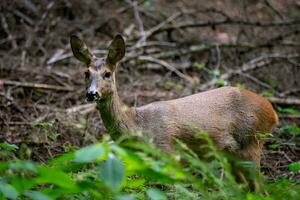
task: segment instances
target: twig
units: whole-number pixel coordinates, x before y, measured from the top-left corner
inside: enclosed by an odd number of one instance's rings
[[[284,18],[280,12],[276,9],[274,7],[269,1],[270,0],[264,0],[264,1],[268,8],[269,6],[270,10],[278,16],[279,16],[281,20],[284,20]]]
[[[1,20],[2,26],[8,37],[8,41],[11,41],[12,48],[15,49],[18,47],[16,42],[13,36],[10,32],[8,26],[8,24],[5,17],[2,15],[1,16]]]
[[[213,43],[207,44],[193,45],[187,48],[181,48],[174,50],[155,54],[151,55],[158,58],[171,58],[175,56],[180,56],[189,54],[193,53],[197,53],[207,51],[213,49],[217,47],[222,48],[246,48],[251,50],[254,49],[270,47],[275,45],[274,42],[277,42],[271,39],[271,40],[261,44],[240,43],[235,43],[237,44],[231,43],[227,44]],[[276,43],[276,47],[277,46],[300,46],[300,44],[290,43]],[[296,31],[292,33],[298,34],[299,32],[300,31]],[[294,65],[296,64],[294,63],[290,63]]]
[[[2,96],[9,101],[13,102],[12,101],[14,100],[13,97],[12,97],[9,95],[3,92],[0,92],[0,96]]]
[[[35,29],[35,31],[37,31],[43,22],[47,17],[50,11],[55,4],[55,1],[50,1],[52,2],[49,2],[46,8],[46,10],[43,14],[40,19],[36,24]]]
[[[63,109],[52,106],[41,104],[36,104],[32,105],[29,105],[40,110],[45,111],[60,112],[64,111],[63,110]]]
[[[20,11],[18,10],[14,10],[13,13],[17,16],[21,18],[25,21],[30,25],[33,26],[35,24],[33,20],[29,17]]]
[[[296,93],[300,92],[300,88],[294,88],[296,89],[291,89],[280,93],[279,96],[282,97],[287,96],[287,95]]]
[[[194,82],[192,78],[186,75],[179,71],[174,67],[165,61],[161,60],[158,59],[150,56],[139,56],[138,59],[144,61],[146,61],[158,64],[164,67],[165,67],[176,74],[178,76],[191,83],[193,83]]]
[[[237,70],[230,70],[226,73],[223,74],[218,78],[222,80],[227,80],[233,76],[233,75],[238,74],[242,74],[247,71],[253,70],[257,68],[265,66],[271,62],[270,60],[266,61],[262,60],[259,62],[255,63],[251,63],[251,60],[250,63],[245,63],[242,67],[238,67]],[[209,81],[209,82],[202,85],[201,84],[200,90],[205,90],[215,83],[213,81]]]
[[[12,41],[13,40],[21,39],[23,37],[15,36],[11,36],[13,37],[8,37],[0,40],[0,45],[5,43],[8,42]]]
[[[151,36],[155,33],[159,31],[159,29],[160,31],[162,27],[174,20],[178,17],[182,15],[182,12],[178,12],[172,15],[164,21],[153,27],[145,32],[145,34],[147,38]]]
[[[214,87],[217,80],[217,73],[215,72],[219,71],[221,60],[221,54],[220,49],[218,44],[216,47],[217,57],[216,55],[217,62],[215,68],[213,72],[215,73],[213,73],[212,82],[213,84],[211,86],[212,89]]]
[[[274,27],[289,26],[296,25],[300,24],[300,20],[289,21],[279,22],[271,22],[265,23],[258,21],[254,21],[254,22],[238,20],[227,18],[226,19],[217,21],[206,22],[186,23],[178,24],[174,26],[169,26],[161,27],[152,32],[152,35],[167,31],[169,31],[179,29],[193,28],[218,26],[223,25],[231,25],[250,26],[255,26],[264,28],[267,27]]]
[[[287,59],[287,62],[291,64],[296,67],[300,67],[300,64],[291,60],[292,59]]]
[[[284,156],[286,159],[287,160],[290,162],[294,162],[293,161],[285,152],[281,151],[269,151],[268,153],[280,154]]]
[[[230,70],[219,77],[219,79],[223,80],[227,80],[233,76],[237,74],[242,74],[248,71],[255,70],[255,69],[263,67],[271,63],[272,61],[272,59],[287,59],[296,58],[300,56],[300,54],[297,53],[285,55],[274,53],[276,54],[273,54],[261,56],[252,60],[247,63],[243,64],[244,65],[240,67],[236,67],[237,70]],[[200,86],[202,87],[198,90],[202,91],[205,90],[215,83],[212,81],[210,81]]]
[[[147,41],[147,43],[143,45],[137,46],[139,47],[135,46],[131,46],[127,47],[128,52],[129,51],[132,51],[140,48],[144,48],[157,47],[176,47],[176,44],[174,43],[163,41]]]
[[[180,55],[180,56],[185,55],[192,53],[197,53],[202,52],[213,49],[218,47],[219,48],[254,48],[258,47],[254,45],[249,43],[233,44],[223,44],[215,43],[211,43],[209,44],[193,45],[187,48],[179,48],[175,50],[165,52],[154,54],[153,55],[154,57],[161,58],[172,58],[172,57]]]
[[[294,105],[300,105],[300,99],[292,98],[286,98],[270,97],[266,97],[273,103],[279,104]]]
[[[19,121],[11,121],[7,122],[3,123],[3,124],[7,125],[16,126],[25,126],[23,125],[31,126],[35,123],[33,122]],[[2,123],[0,124],[1,126],[2,124]]]
[[[69,114],[77,113],[78,112],[83,115],[93,111],[96,109],[96,105],[94,104],[83,104],[85,105],[80,105],[76,106],[66,109],[66,113]]]
[[[132,7],[134,12],[134,16],[138,25],[141,38],[138,40],[135,46],[139,47],[138,46],[146,44],[146,40],[147,38],[144,28],[143,21],[142,21],[139,13],[138,2],[135,0],[126,0],[126,2],[128,2]]]
[[[243,73],[238,73],[238,74],[251,80],[261,86],[270,90],[276,94],[277,95],[281,94],[277,92],[273,87],[266,83],[253,76],[249,75],[251,74]]]
[[[65,87],[53,85],[37,83],[24,82],[14,81],[2,79],[0,79],[0,85],[23,87],[34,88],[44,89],[48,90],[65,91],[72,91],[75,89],[70,87]]]
[[[300,115],[295,115],[285,114],[281,114],[280,113],[279,118],[287,118],[296,119],[300,119]]]
[[[95,26],[95,30],[99,30],[104,26],[108,24],[111,20],[115,19],[117,15],[127,12],[132,6],[130,5],[126,5],[126,6],[119,8],[121,9],[115,10],[117,11],[111,14],[113,15],[111,15],[99,25],[96,28]],[[139,5],[145,2],[145,0],[142,0],[138,2],[138,6]]]

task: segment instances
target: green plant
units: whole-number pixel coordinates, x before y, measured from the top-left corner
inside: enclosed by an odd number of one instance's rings
[[[300,198],[299,185],[289,181],[281,181],[270,184],[265,183],[263,187],[270,195],[265,195],[251,192],[246,185],[236,181],[233,175],[235,165],[231,164],[231,158],[218,151],[207,134],[199,132],[198,138],[204,141],[201,148],[205,153],[202,160],[181,141],[176,141],[176,150],[173,155],[169,155],[150,145],[133,140],[126,140],[119,144],[109,142],[108,140],[82,148],[74,152],[67,153],[49,161],[45,164],[15,159],[0,162],[0,199],[32,199],[37,200],[60,199],[114,199],[121,200],[144,199],[162,200],[168,199],[275,199]],[[290,170],[299,170],[298,163],[291,163]],[[250,166],[246,161],[241,163]]]
[[[296,108],[292,107],[282,108],[283,107],[278,107],[278,111],[281,113],[295,115],[299,114],[299,112]]]

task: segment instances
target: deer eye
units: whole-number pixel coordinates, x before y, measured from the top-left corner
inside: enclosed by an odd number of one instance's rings
[[[104,79],[109,79],[111,77],[111,73],[109,72],[105,72],[103,76]]]
[[[87,70],[84,74],[85,78],[85,80],[88,80],[90,78],[90,74]]]

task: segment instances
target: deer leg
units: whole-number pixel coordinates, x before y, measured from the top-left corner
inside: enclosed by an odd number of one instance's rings
[[[243,162],[244,161],[254,161],[254,165],[252,166],[247,164],[247,163],[243,164],[243,163],[236,165],[238,164],[233,165],[236,167],[235,175],[238,181],[241,182],[246,183],[248,184],[250,189],[254,191],[259,193],[262,192],[261,184],[260,167],[260,159],[262,151],[263,146],[263,142],[258,140],[254,140],[244,149],[243,149],[242,153],[240,156]]]

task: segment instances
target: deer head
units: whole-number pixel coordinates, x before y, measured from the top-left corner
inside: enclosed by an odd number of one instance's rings
[[[125,44],[124,40],[121,35],[116,35],[112,41],[109,47],[107,56],[104,58],[98,58],[91,52],[83,41],[79,37],[72,35],[70,40],[72,51],[75,57],[86,65],[87,69],[85,73],[85,77],[87,85],[86,97],[88,101],[93,101],[101,99],[109,98],[113,93],[115,89],[115,78],[114,74],[116,67],[117,63],[124,57],[125,53]]]

